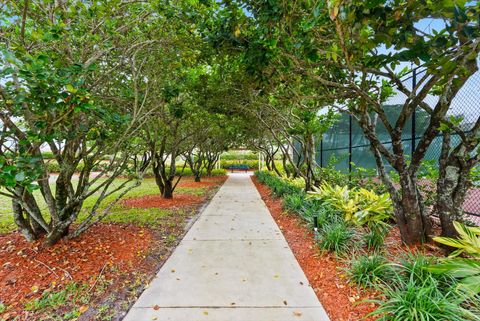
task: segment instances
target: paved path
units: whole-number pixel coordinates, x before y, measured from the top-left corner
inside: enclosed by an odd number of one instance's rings
[[[294,256],[248,175],[242,174],[232,174],[213,199],[173,253],[127,315],[123,321],[165,320],[180,321],[324,321],[329,320]]]

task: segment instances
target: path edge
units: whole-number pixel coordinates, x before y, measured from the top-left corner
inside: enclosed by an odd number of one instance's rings
[[[211,197],[207,198],[203,204],[196,209],[198,209],[196,214],[190,218],[184,228],[182,235],[175,240],[174,248],[157,267],[155,271],[152,275],[148,281],[148,283],[143,285],[141,289],[138,292],[136,299],[132,301],[129,305],[128,309],[124,311],[124,313],[120,316],[120,320],[123,320],[128,314],[138,299],[148,287],[153,279],[155,278],[161,269],[167,261],[173,254],[177,249],[179,244],[182,242],[186,235],[214,198],[223,186],[228,179],[228,174],[227,179],[219,186],[215,192]]]

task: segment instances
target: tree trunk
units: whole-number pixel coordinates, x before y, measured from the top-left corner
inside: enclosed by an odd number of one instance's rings
[[[315,141],[313,135],[309,134],[306,138],[305,145],[305,149],[304,158],[306,166],[305,181],[305,191],[309,191],[312,190],[314,184],[313,183],[315,179],[314,175],[315,149]]]
[[[38,237],[35,233],[31,227],[29,223],[25,218],[24,216],[24,212],[22,207],[18,202],[17,200],[13,199],[12,200],[12,207],[14,219],[14,221],[22,235],[25,237],[28,242],[31,242],[37,239]]]
[[[282,154],[282,162],[283,168],[285,172],[287,177],[291,177],[291,173],[289,169],[288,168],[287,161],[287,157],[283,152]]]
[[[275,163],[275,160],[273,156],[272,164],[272,168],[276,173],[278,176],[282,176]]]
[[[409,245],[422,243],[429,239],[431,231],[431,222],[426,212],[421,195],[417,187],[417,181],[408,176],[408,174],[402,172],[400,180],[401,187],[400,198],[394,202],[394,211],[401,234],[402,239],[404,243]]]
[[[197,182],[201,182],[201,176],[199,172],[198,171],[195,175],[194,181]]]
[[[162,195],[163,198],[168,199],[172,199],[173,197],[173,183],[171,180],[167,180],[164,185],[164,189]]]
[[[446,132],[443,137],[442,147],[439,162],[439,177],[437,183],[437,195],[434,210],[439,216],[442,229],[442,236],[449,237],[456,237],[458,234],[454,227],[453,222],[458,221],[462,222],[464,219],[463,205],[467,191],[471,185],[470,176],[470,172],[478,162],[477,158],[478,154],[472,157],[471,152],[477,145],[475,141],[471,145],[468,140],[464,140],[456,147],[452,151],[450,133]],[[471,133],[473,138],[475,133]]]
[[[159,189],[160,194],[163,195],[165,187],[160,171],[159,166],[154,162],[152,165],[152,169],[154,176],[156,184]]]
[[[63,222],[58,225],[52,227],[52,231],[48,234],[45,240],[45,244],[48,246],[51,246],[55,244],[63,238],[67,236],[69,232],[69,225],[71,224],[66,224]]]
[[[449,237],[456,237],[458,234],[455,229],[453,223],[455,221],[463,222],[464,218],[463,205],[470,183],[467,178],[469,174],[469,169],[451,165],[447,165],[445,169],[443,177],[440,177],[437,183],[437,197],[434,209],[436,213],[438,213],[441,223],[442,231],[442,236]]]
[[[18,200],[12,199],[12,209],[15,222],[19,228],[20,232],[24,235],[27,241],[32,241],[37,239],[48,232],[35,220],[29,215],[27,211],[23,208]],[[16,192],[18,195],[22,195],[23,201],[27,204],[31,211],[35,212],[37,217],[41,219],[43,224],[48,225],[43,219],[41,212],[32,194],[20,186],[16,187]]]

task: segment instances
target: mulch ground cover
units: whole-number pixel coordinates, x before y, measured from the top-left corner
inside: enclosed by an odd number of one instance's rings
[[[174,195],[174,207],[188,208],[191,210],[176,212],[161,219],[151,228],[128,224],[99,223],[92,227],[77,238],[70,240],[63,240],[51,247],[44,247],[41,240],[31,243],[27,242],[21,234],[17,232],[0,235],[0,303],[7,308],[3,314],[0,310],[0,320],[64,320],[70,311],[77,311],[70,319],[81,320],[121,320],[128,309],[168,257],[185,231],[185,227],[197,211],[199,204],[212,196],[226,177],[216,177],[205,181],[209,187],[202,197],[185,198],[181,195]],[[79,293],[75,297],[77,302],[72,302],[73,295],[58,306],[42,308],[38,310],[26,307],[40,298],[46,293],[58,293],[73,285],[77,286]],[[133,206],[165,208],[165,204],[140,197],[135,199]],[[190,182],[199,187],[205,187],[206,184]]]
[[[3,303],[10,307],[9,313],[10,317],[22,315],[25,302],[39,298],[45,290],[61,289],[66,285],[73,282],[93,286],[101,272],[103,278],[115,278],[116,270],[127,273],[133,270],[142,262],[155,239],[151,231],[147,229],[130,225],[119,225],[102,223],[92,227],[76,239],[62,241],[51,247],[42,247],[40,240],[33,243],[27,242],[21,234],[16,232],[0,236],[0,297]]]
[[[201,179],[201,182],[196,182],[192,179],[194,178],[187,177],[189,178],[184,178],[179,182],[178,187],[193,188],[199,188],[210,187],[218,185],[219,183],[223,183],[226,180],[227,176],[218,176],[216,177],[205,177]]]
[[[374,318],[362,319],[369,313],[375,309],[375,305],[368,303],[363,303],[360,301],[374,297],[373,294],[366,291],[361,291],[354,285],[349,284],[341,270],[346,267],[340,263],[334,255],[329,253],[320,251],[315,242],[313,233],[300,218],[288,214],[283,211],[283,205],[281,199],[275,198],[271,195],[270,189],[266,186],[259,183],[254,176],[252,179],[266,205],[285,237],[296,258],[303,270],[316,294],[332,321],[343,321],[374,320]]]
[[[189,207],[201,204],[205,201],[206,197],[202,196],[178,193],[174,193],[174,197],[171,199],[167,199],[163,198],[159,195],[149,195],[131,198],[121,201],[122,205],[129,208],[160,208],[167,209]],[[222,183],[226,180],[227,176],[221,176],[219,177],[203,178],[201,182],[194,182],[191,178],[183,179],[179,182],[178,187],[195,188],[212,188]]]
[[[172,199],[166,199],[161,197],[161,195],[149,195],[137,197],[126,199],[121,202],[122,205],[129,208],[161,208],[165,209],[178,208],[186,207],[200,204],[206,200],[204,196],[191,195],[185,194],[180,194],[176,193]]]

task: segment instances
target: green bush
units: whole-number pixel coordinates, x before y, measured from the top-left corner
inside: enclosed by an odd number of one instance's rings
[[[224,169],[215,169],[211,171],[211,176],[222,176],[227,175],[227,171]],[[186,167],[183,170],[182,176],[187,177],[193,176],[193,173],[190,168]],[[151,167],[149,167],[144,174],[144,177],[152,177],[153,173]],[[183,167],[178,166],[176,167],[177,175],[181,173]],[[206,177],[206,172],[203,168],[202,173],[202,177]],[[169,171],[169,168],[167,168],[167,171]]]
[[[259,157],[257,153],[249,152],[251,153],[239,153],[231,152],[221,153],[220,159],[223,161],[224,160],[258,160],[258,156]]]
[[[426,256],[422,254],[416,254],[409,252],[404,256],[400,259],[400,263],[395,268],[400,272],[399,276],[403,276],[406,280],[411,278],[417,281],[421,281],[433,275],[429,272],[428,267],[432,265],[436,259],[430,256]]]
[[[273,194],[278,197],[283,197],[284,195],[297,194],[302,193],[302,189],[299,187],[292,184],[288,181],[279,177],[275,174],[271,173],[267,171],[255,171],[255,174],[258,179],[260,183],[267,185],[272,191]]]
[[[60,166],[57,161],[52,159],[45,162],[45,170],[50,173],[59,173],[60,171]],[[99,171],[101,170],[101,166],[105,166],[106,162],[100,162],[102,163],[96,165],[93,167],[93,171]],[[82,171],[84,166],[83,162],[80,162],[77,166],[75,171],[78,172]]]
[[[224,169],[215,169],[211,171],[211,176],[222,176],[227,175],[227,171]],[[206,173],[205,174],[206,176]]]
[[[305,199],[302,207],[299,213],[298,213],[302,218],[303,219],[313,226],[314,217],[318,217],[322,209],[322,205],[317,202],[313,200],[309,199]]]
[[[220,166],[225,169],[227,169],[232,166],[235,165],[246,165],[250,168],[248,169],[257,169],[258,167],[258,160],[221,160],[220,162]]]
[[[385,281],[391,273],[391,268],[386,258],[378,254],[372,254],[370,255],[362,255],[355,258],[351,261],[350,266],[346,271],[351,281],[362,287],[368,287],[380,281]]]
[[[319,245],[322,250],[327,250],[334,253],[339,254],[343,254],[347,252],[350,248],[353,240],[354,234],[353,230],[347,226],[343,220],[339,220],[327,223],[320,227],[318,235],[318,239]]]
[[[327,204],[323,204],[317,201],[310,199],[306,199],[304,206],[300,214],[302,218],[309,222],[312,227],[314,222],[314,217],[317,217],[317,221],[318,227],[322,227],[326,224],[332,223],[342,219],[340,213],[332,208]]]
[[[361,188],[350,188],[346,186],[331,185],[327,183],[323,183],[320,187],[309,193],[310,196],[332,206],[335,209],[343,213],[345,221],[350,221],[358,225],[365,225],[378,224],[391,218],[393,214],[393,206],[388,194],[383,194],[379,195],[372,191]]]

